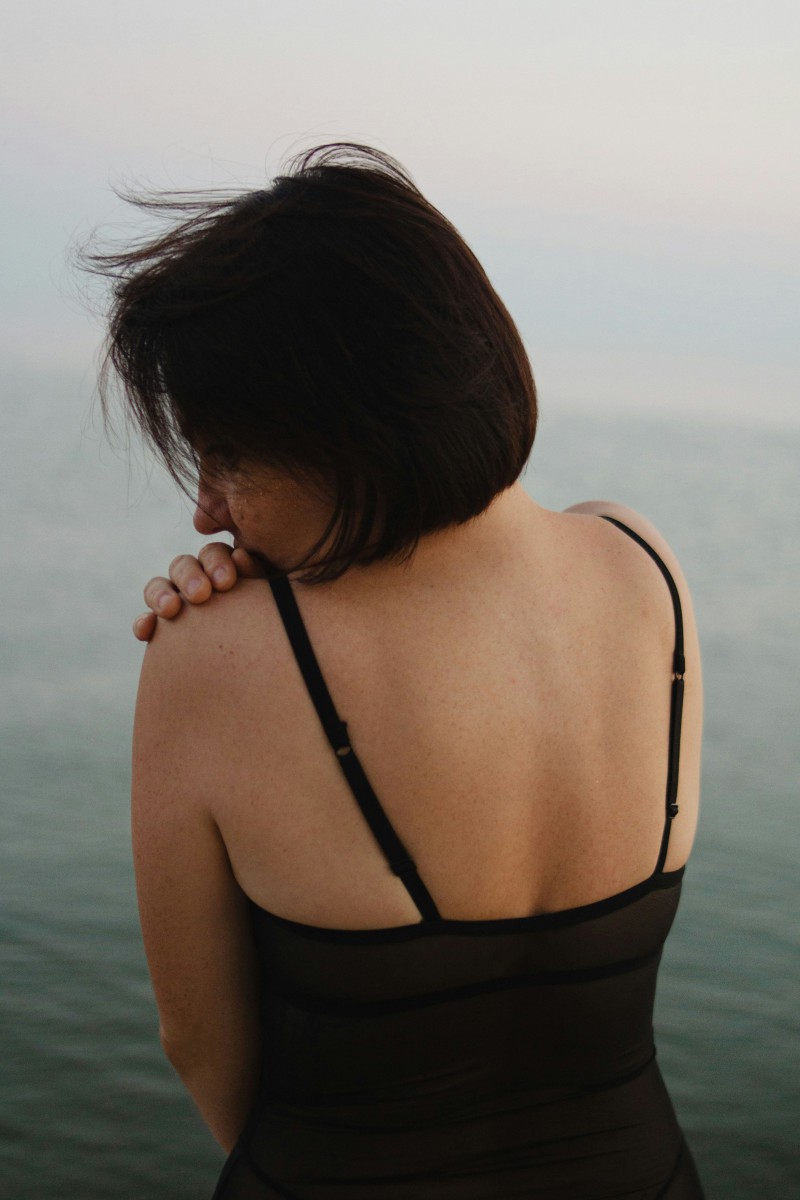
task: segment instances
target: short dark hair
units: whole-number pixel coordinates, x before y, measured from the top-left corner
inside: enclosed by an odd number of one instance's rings
[[[335,535],[329,553],[301,578],[308,584],[339,578],[351,565],[411,557],[422,535],[469,521],[519,478],[531,453],[537,420],[536,387],[519,332],[476,257],[452,224],[426,200],[398,161],[367,145],[342,142],[320,145],[298,154],[266,190],[247,192],[118,192],[121,198],[159,217],[174,218],[166,232],[115,251],[84,250],[82,267],[113,280],[106,347],[98,384],[104,418],[109,422],[108,381],[113,373],[122,381],[128,414],[181,488],[197,481],[198,441],[222,443],[235,455],[282,469],[296,479],[321,481],[334,504],[331,519],[321,539],[291,571],[299,570]]]

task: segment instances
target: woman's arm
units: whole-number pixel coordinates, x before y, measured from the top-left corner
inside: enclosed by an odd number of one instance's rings
[[[208,755],[214,743],[220,698],[212,655],[204,654],[194,621],[161,623],[144,656],[137,701],[133,740],[132,827],[135,873],[144,944],[159,1014],[162,1047],[188,1089],[214,1137],[227,1152],[233,1147],[252,1105],[258,1081],[260,1046],[256,957],[250,929],[247,901],[234,878],[222,838],[210,811]]]
[[[699,637],[691,594],[681,566],[673,550],[659,530],[644,516],[626,505],[606,500],[592,500],[573,505],[563,511],[580,516],[609,516],[622,522],[646,541],[664,561],[676,584],[681,604],[684,636],[685,672],[678,789],[679,815],[673,820],[665,869],[673,870],[686,861],[692,849],[697,825],[700,790],[704,691]],[[627,548],[630,555],[632,543],[623,538],[619,550]],[[662,581],[658,578],[657,585],[663,603]]]

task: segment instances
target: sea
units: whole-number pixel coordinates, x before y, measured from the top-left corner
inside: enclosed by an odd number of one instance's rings
[[[159,1048],[157,1019],[139,933],[129,838],[130,745],[133,708],[143,648],[129,631],[148,577],[166,572],[173,555],[200,548],[188,501],[118,430],[113,444],[104,438],[86,377],[44,372],[8,378],[2,386],[2,520],[0,773],[0,1196],[15,1200],[197,1200],[211,1195],[223,1156]],[[659,527],[678,555],[693,593],[704,661],[706,706],[701,818],[677,920],[665,949],[654,1021],[659,1061],[710,1200],[792,1200],[800,1195],[800,895],[798,819],[800,791],[800,424],[760,426],[756,400],[751,420],[608,412],[543,404],[540,431],[523,481],[535,500],[555,510],[585,499],[614,499],[641,511]]]

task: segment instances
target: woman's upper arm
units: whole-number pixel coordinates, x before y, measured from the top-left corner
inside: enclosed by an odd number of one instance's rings
[[[208,667],[197,652],[194,622],[161,623],[144,656],[134,723],[132,790],[132,830],[135,874],[144,944],[159,1012],[162,1040],[173,1061],[205,1052],[237,1060],[250,1054],[258,1037],[256,957],[250,930],[247,900],[235,881],[222,838],[205,800],[204,761],[215,731],[207,723],[210,709],[216,709]]]
[[[633,509],[613,501],[591,500],[574,505],[564,511],[570,513],[614,517],[641,536],[660,556],[675,580],[679,595],[683,623],[686,666],[680,756],[678,800],[681,811],[673,823],[666,868],[671,869],[686,860],[693,844],[699,803],[703,714],[703,683],[699,639],[691,594],[680,563],[670,545],[652,522]]]

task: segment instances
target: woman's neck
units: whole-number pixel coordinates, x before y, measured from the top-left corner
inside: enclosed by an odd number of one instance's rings
[[[467,576],[473,578],[482,571],[498,568],[518,543],[522,529],[530,530],[532,522],[542,521],[548,511],[536,504],[519,481],[497,496],[487,510],[465,524],[423,535],[412,558],[405,563],[381,562],[351,568],[337,580],[314,586],[315,590],[335,590],[337,595],[355,598],[361,594],[373,596],[380,593],[397,593],[456,582]]]

